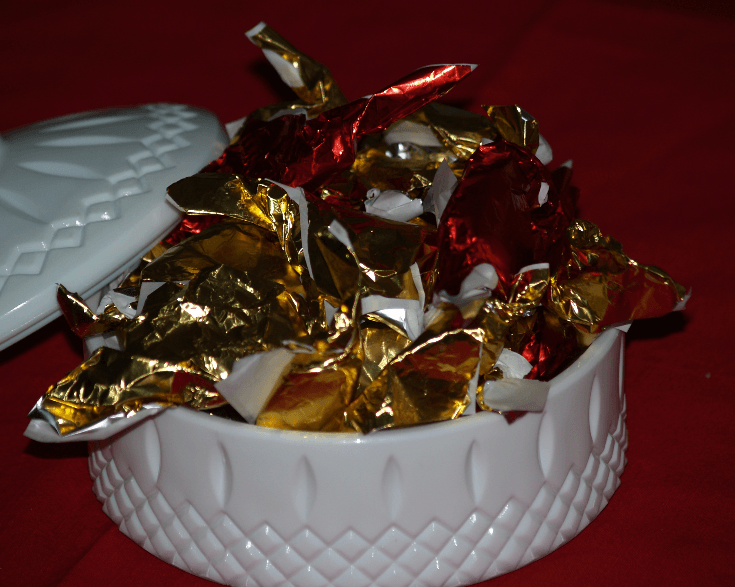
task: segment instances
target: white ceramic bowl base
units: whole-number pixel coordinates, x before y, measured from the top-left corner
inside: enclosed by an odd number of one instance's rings
[[[624,334],[612,328],[600,337],[577,362],[554,380],[544,413],[529,413],[509,425],[501,415],[483,413],[443,423],[364,436],[287,432],[237,424],[182,408],[168,410],[107,441],[90,443],[90,472],[105,512],[127,536],[161,559],[191,573],[228,585],[345,586],[469,585],[508,572],[544,556],[576,535],[602,510],[618,486],[626,451],[625,402],[622,386]]]

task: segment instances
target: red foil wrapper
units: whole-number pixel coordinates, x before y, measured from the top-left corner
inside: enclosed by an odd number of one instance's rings
[[[220,158],[206,167],[203,171],[232,173],[245,177],[258,177],[267,178],[293,186],[301,186],[310,191],[322,185],[331,176],[350,167],[354,161],[357,142],[366,135],[384,130],[392,123],[410,114],[449,91],[456,83],[472,71],[471,65],[437,65],[421,68],[378,93],[323,112],[316,118],[308,120],[303,116],[282,116],[269,121],[253,120],[246,122],[239,140],[229,147]]]
[[[442,216],[438,234],[439,246],[435,292],[445,290],[451,295],[457,295],[463,281],[477,264],[484,263],[492,264],[498,274],[499,282],[495,293],[506,300],[513,277],[525,266],[546,261],[551,248],[561,237],[574,216],[575,193],[565,188],[563,176],[555,180],[546,167],[528,151],[504,140],[499,140],[491,144],[479,147],[469,160],[463,176]]]
[[[219,172],[254,178],[264,178],[313,191],[354,163],[358,141],[365,135],[381,131],[443,95],[473,70],[474,66],[465,64],[424,66],[376,94],[325,111],[315,118],[308,121],[304,115],[284,115],[268,121],[250,117],[242,127],[237,138],[224,152],[222,156],[205,167],[201,172]],[[216,217],[188,215],[164,241],[168,244],[176,244],[185,238],[222,220]]]
[[[609,326],[641,318],[662,316],[678,309],[682,309],[687,298],[686,290],[662,270],[654,266],[640,264],[626,256],[620,243],[611,237],[603,235],[595,225],[585,220],[578,219],[568,227],[561,258],[555,276],[552,277],[545,306],[559,318],[572,324],[582,334],[590,333],[596,334]]]
[[[191,235],[198,234],[203,230],[222,221],[224,217],[216,215],[191,215],[187,214],[180,223],[163,241],[169,245],[176,245]]]

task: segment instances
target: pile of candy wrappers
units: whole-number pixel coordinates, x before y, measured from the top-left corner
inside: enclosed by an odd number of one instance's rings
[[[570,163],[550,171],[551,148],[539,134],[537,121],[518,106],[486,107],[486,114],[472,113],[435,102],[474,69],[467,64],[422,67],[377,94],[348,102],[325,67],[302,54],[263,23],[247,33],[299,99],[262,108],[249,115],[222,156],[199,173],[169,186],[169,199],[186,214],[179,227],[93,309],[61,286],[58,301],[74,332],[84,338],[89,357],[38,401],[30,416],[46,420],[63,436],[74,436],[149,409],[183,405],[259,425],[285,429],[362,433],[452,419],[484,409],[503,413],[510,419],[526,411],[543,410],[550,379],[574,361],[604,328],[682,308],[686,292],[663,271],[628,259],[619,243],[576,215],[577,189],[572,187]]]

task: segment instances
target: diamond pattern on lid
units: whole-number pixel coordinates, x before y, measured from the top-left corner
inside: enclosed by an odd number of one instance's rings
[[[72,248],[81,246],[83,243],[84,230],[81,226],[68,226],[60,229],[56,231],[52,240],[51,245],[51,249]]]
[[[42,251],[30,252],[23,252],[17,257],[12,269],[10,275],[31,275],[39,273],[42,270],[47,250],[40,250]]]
[[[127,159],[128,167],[106,177],[98,176],[96,172],[78,165],[56,161],[20,161],[17,166],[33,172],[62,177],[103,180],[109,185],[109,202],[88,204],[82,203],[77,220],[78,231],[72,238],[62,232],[67,229],[55,221],[50,226],[52,233],[41,241],[24,243],[24,251],[12,250],[4,265],[0,265],[0,292],[8,280],[15,275],[36,275],[42,271],[49,250],[76,248],[82,246],[84,239],[83,233],[86,224],[113,220],[119,217],[119,209],[114,200],[146,193],[145,175],[171,167],[165,157],[166,153],[191,146],[180,134],[198,128],[188,120],[198,115],[182,105],[155,104],[146,106],[147,116],[152,121],[146,126],[152,133],[146,138],[130,140],[105,134],[104,127],[128,120],[129,116],[96,117],[63,123],[43,129],[39,135],[40,147],[48,142],[48,133],[85,128],[102,134],[85,136],[86,142],[101,148],[123,142],[139,143],[141,150]],[[17,209],[24,196],[5,190],[0,192],[0,207],[9,208],[23,215],[34,217],[34,210]],[[57,145],[61,148],[85,146],[78,138],[65,146]],[[27,208],[33,204],[27,202],[23,205]]]

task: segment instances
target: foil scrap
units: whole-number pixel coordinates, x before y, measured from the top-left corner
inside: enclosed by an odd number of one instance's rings
[[[298,100],[271,105],[254,111],[249,117],[267,120],[288,113],[304,113],[308,118],[312,118],[325,110],[346,104],[347,100],[340,90],[330,72],[325,66],[299,51],[264,23],[261,23],[246,33],[247,38],[262,50],[264,55],[282,79],[298,95]],[[236,143],[239,133],[233,138]]]
[[[281,116],[268,121],[249,119],[245,122],[239,140],[228,147],[220,158],[206,167],[203,171],[231,173],[241,176],[266,177],[291,186],[302,186],[309,191],[317,188],[332,176],[348,169],[354,163],[356,146],[364,136],[384,130],[393,123],[443,95],[472,70],[470,65],[439,65],[424,67],[406,76],[380,92],[325,111],[315,118],[307,120],[305,116]]]
[[[498,137],[527,149],[532,153],[536,154],[540,140],[538,123],[534,117],[517,105],[509,106],[484,106],[488,116],[490,126]]]
[[[250,120],[268,121],[286,115],[303,115],[311,119],[325,110],[344,105],[347,101],[327,68],[299,51],[263,22],[246,33],[249,40],[258,46],[284,82],[296,93],[298,99],[288,102],[258,108],[247,116],[239,129],[232,135],[231,144],[236,146],[239,141],[245,125]],[[166,237],[165,242],[169,244],[176,244],[185,238],[221,220],[217,214],[197,215],[188,213],[182,220],[179,226]],[[213,171],[211,164],[207,169]]]
[[[477,368],[481,343],[472,334],[462,331],[449,331],[437,335],[420,338],[386,365],[377,377],[370,383],[357,400],[346,409],[346,425],[360,432],[407,426],[455,418],[462,414],[470,403],[468,388]]]
[[[478,264],[484,263],[492,266],[498,275],[498,286],[501,297],[506,297],[512,278],[522,267],[545,261],[551,249],[563,235],[567,225],[574,219],[568,216],[573,206],[562,200],[570,198],[569,192],[558,192],[550,171],[527,151],[502,139],[491,144],[480,146],[469,160],[463,176],[444,210],[438,232],[439,247],[437,265],[437,280],[435,287],[438,291],[445,290],[451,295],[458,293],[462,282]]]
[[[549,289],[548,307],[557,317],[573,325],[582,332],[598,333],[605,327],[641,318],[662,316],[683,306],[687,297],[686,290],[662,270],[654,266],[639,264],[624,254],[622,247],[614,238],[603,235],[595,225],[585,220],[576,220],[567,229],[564,253]]]
[[[481,144],[490,142],[498,136],[497,130],[493,127],[491,118],[448,105],[435,102],[426,106],[406,119],[430,129],[445,148],[451,153],[450,162],[459,161],[467,161]],[[461,169],[458,165],[459,170],[461,175]]]
[[[303,273],[302,262],[301,227],[299,206],[282,186],[268,180],[243,179],[235,175],[212,173],[202,173],[181,180],[168,187],[168,199],[179,209],[189,215],[216,215],[255,225],[276,235],[288,261],[297,273]]]
[[[417,299],[426,296],[436,252],[435,239],[435,230],[431,227],[388,220],[346,208],[337,208],[324,204],[316,204],[309,207],[309,223],[308,246],[316,284],[320,289],[342,303],[352,305],[353,298],[360,290],[364,296],[377,295],[390,298]],[[412,265],[417,265],[423,283],[420,287],[414,284]]]
[[[355,392],[360,376],[362,361],[361,344],[353,330],[350,344],[344,349],[331,347],[332,353],[325,353],[325,349],[316,348],[313,352],[295,353],[291,364],[274,391],[270,395],[257,416],[256,424],[274,428],[329,432],[343,431],[344,412]]]

